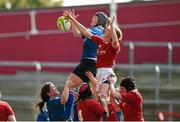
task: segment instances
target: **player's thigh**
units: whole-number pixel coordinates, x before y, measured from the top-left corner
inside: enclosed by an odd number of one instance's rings
[[[101,83],[99,86],[99,92],[100,94],[104,94],[108,96],[109,94],[109,84],[107,83]]]
[[[80,78],[76,75],[73,73],[71,73],[67,80],[67,82],[71,82],[74,87],[78,86],[84,81],[80,80],[82,79]]]

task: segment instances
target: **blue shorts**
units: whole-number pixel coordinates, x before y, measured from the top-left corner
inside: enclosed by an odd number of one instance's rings
[[[89,71],[94,75],[95,78],[97,70],[96,65],[96,61],[91,59],[82,59],[79,65],[74,69],[73,73],[78,76],[78,77],[82,79],[83,82],[87,82],[88,84],[89,80],[88,77],[84,74],[86,73],[84,72]]]

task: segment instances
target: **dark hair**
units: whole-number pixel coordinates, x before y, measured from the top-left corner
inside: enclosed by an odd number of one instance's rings
[[[103,12],[98,12],[94,14],[98,17],[98,23],[94,26],[102,25],[104,28],[108,22],[108,18],[106,14]]]
[[[88,98],[92,97],[92,92],[89,85],[86,83],[82,83],[80,87],[79,86],[78,94],[79,92],[78,102],[80,100],[84,100]]]
[[[39,110],[43,113],[44,113],[42,109],[43,108],[45,103],[49,101],[50,97],[48,94],[50,91],[50,86],[51,82],[47,82],[42,86],[40,94],[42,101],[37,104],[36,107],[39,107]]]
[[[133,78],[125,78],[121,81],[120,86],[125,87],[127,91],[130,91],[136,88],[135,79]]]

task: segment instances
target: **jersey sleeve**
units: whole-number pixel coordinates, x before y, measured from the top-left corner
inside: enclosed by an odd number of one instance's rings
[[[74,94],[75,93],[71,92],[69,94],[68,100],[65,105],[65,112],[67,119],[69,119],[71,114],[71,110],[74,102]]]
[[[100,45],[104,43],[104,39],[98,36],[94,35],[92,35],[91,40],[97,44],[98,45]]]
[[[7,102],[6,105],[6,111],[8,115],[8,116],[13,115],[14,115],[14,113],[11,107]]]

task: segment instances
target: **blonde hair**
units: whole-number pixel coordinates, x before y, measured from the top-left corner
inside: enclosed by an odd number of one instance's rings
[[[121,42],[122,38],[122,32],[116,23],[115,26],[114,24],[116,34],[119,41]]]
[[[113,24],[114,28],[115,26],[115,31],[118,39],[120,43],[122,39],[122,32],[117,24]],[[110,18],[108,18],[108,21],[106,25],[106,29],[109,25],[110,27]]]

